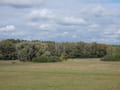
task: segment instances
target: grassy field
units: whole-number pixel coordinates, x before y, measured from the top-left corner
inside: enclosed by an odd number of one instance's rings
[[[77,59],[73,60],[70,60],[62,62],[56,63],[29,63],[17,62],[14,64],[10,61],[0,61],[0,90],[120,90],[120,62],[103,62],[97,59]]]

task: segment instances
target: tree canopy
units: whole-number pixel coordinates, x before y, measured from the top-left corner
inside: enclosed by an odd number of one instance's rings
[[[110,45],[102,44],[94,42],[90,43],[80,42],[66,42],[62,43],[62,42],[60,43],[48,41],[43,41],[33,40],[35,41],[19,40],[10,39],[6,40],[0,41],[0,59],[3,60],[15,60],[28,61],[32,61],[33,58],[42,56],[47,57],[55,56],[60,57],[65,59],[68,58],[100,58],[106,56],[111,46]]]

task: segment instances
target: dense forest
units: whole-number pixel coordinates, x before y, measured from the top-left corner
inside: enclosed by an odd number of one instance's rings
[[[33,40],[35,41],[19,40],[10,39],[6,40],[0,41],[0,60],[17,60],[26,61],[30,61],[38,59],[43,59],[48,58],[52,60],[52,59],[56,59],[55,60],[59,58],[61,59],[74,58],[101,58],[105,57],[105,58],[109,56],[111,58],[110,56],[113,56],[113,52],[117,52],[114,50],[120,51],[118,48],[120,47],[118,46],[112,46],[104,44],[100,44],[95,42],[91,43],[79,42],[68,42],[60,43],[49,41],[43,41]],[[117,58],[118,56],[119,58],[120,54],[117,54]],[[114,48],[116,49],[113,49]]]

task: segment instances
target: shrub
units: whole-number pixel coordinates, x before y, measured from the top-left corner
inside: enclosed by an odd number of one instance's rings
[[[39,56],[39,57],[34,58],[33,57],[32,62],[61,62],[62,61],[59,57],[55,56],[47,57],[43,56]]]
[[[0,56],[0,60],[3,59],[3,55],[1,53]]]
[[[61,60],[67,60],[67,55],[66,54],[62,54],[60,57]]]
[[[32,59],[32,62],[48,62],[48,58],[47,58],[43,56],[38,56],[40,57],[36,57]]]
[[[120,54],[117,54],[114,56],[115,60],[116,61],[120,61]]]
[[[105,61],[120,61],[120,55],[118,54],[114,55],[107,55],[103,58],[100,60]]]
[[[114,61],[114,57],[111,55],[107,55],[105,56],[100,60],[105,61]]]
[[[48,58],[48,62],[61,62],[62,61],[59,57],[55,56],[52,56]]]

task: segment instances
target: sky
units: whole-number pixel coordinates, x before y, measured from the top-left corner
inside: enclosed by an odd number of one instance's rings
[[[11,39],[33,40],[49,41],[64,42],[76,42],[80,41],[89,42],[96,42],[100,43],[111,44],[120,45],[120,0],[0,0],[0,40]]]

